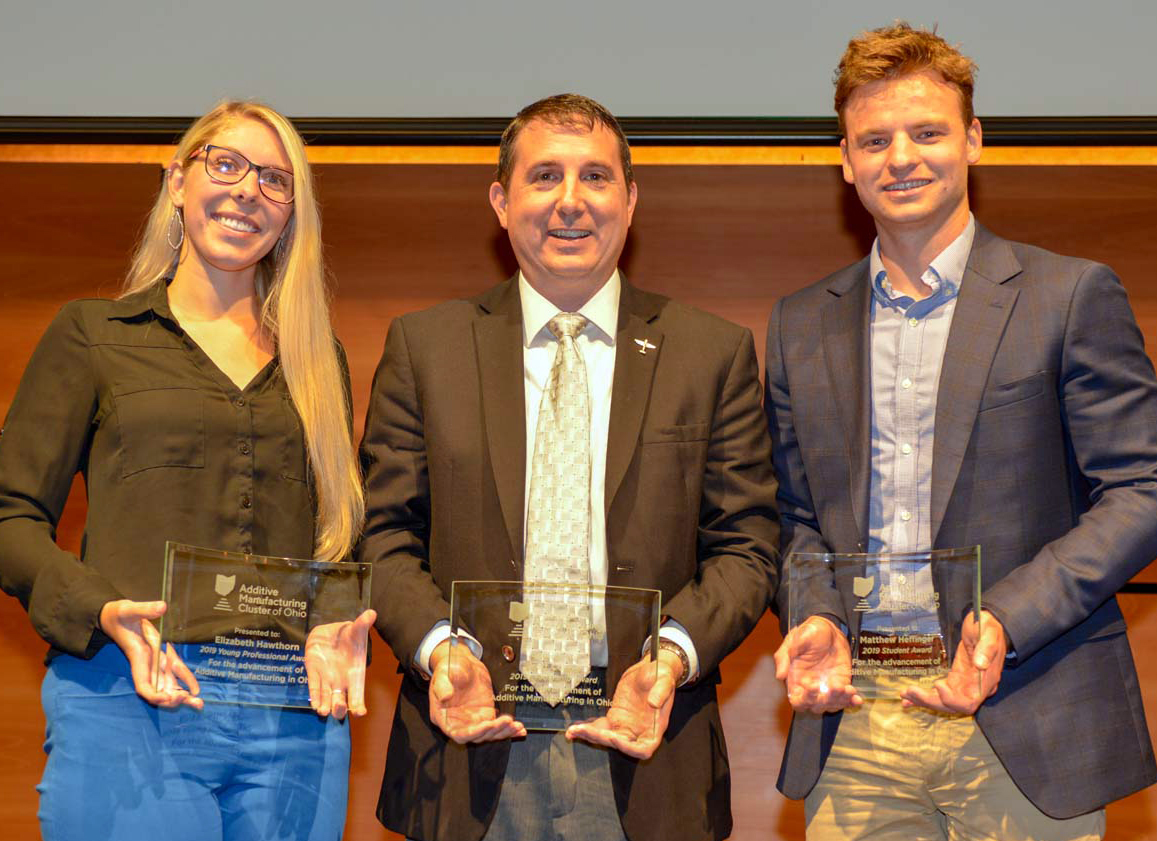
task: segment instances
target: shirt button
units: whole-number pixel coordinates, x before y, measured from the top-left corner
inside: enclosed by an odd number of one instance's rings
[[[911,327],[916,327],[919,325],[919,321],[916,317],[909,318],[909,323]]]
[[[910,511],[906,510],[901,510],[900,514],[901,520],[906,522],[911,520],[912,515]]]
[[[238,448],[240,453],[243,455],[248,455],[251,449],[249,443],[244,441],[240,443]]]
[[[908,443],[903,443],[900,448],[901,452],[906,455],[912,453],[912,446]]]
[[[246,402],[243,397],[237,397],[234,402],[236,407],[240,408],[244,407]]]
[[[252,507],[252,501],[250,495],[246,494],[242,494],[240,501],[241,507],[244,509],[248,509]]]
[[[912,384],[912,379],[905,377],[901,382],[901,386],[903,389],[907,389],[911,388]]]

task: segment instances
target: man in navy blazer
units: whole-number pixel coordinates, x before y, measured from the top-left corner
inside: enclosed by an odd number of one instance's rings
[[[900,24],[854,38],[842,59],[836,81],[843,173],[875,220],[878,237],[868,257],[777,303],[768,328],[765,407],[774,444],[784,558],[793,552],[900,552],[981,545],[982,619],[964,618],[950,673],[932,686],[899,688],[895,699],[864,700],[853,685],[847,631],[854,623],[837,588],[802,594],[810,619],[790,631],[775,658],[795,713],[778,785],[788,797],[805,798],[809,840],[920,838],[1079,839],[1103,837],[1105,804],[1153,783],[1157,771],[1117,590],[1157,555],[1157,383],[1124,290],[1109,267],[1001,239],[977,223],[968,209],[967,174],[981,152],[982,132],[972,111],[973,63],[938,36]],[[790,593],[782,587],[777,599],[782,618]]]

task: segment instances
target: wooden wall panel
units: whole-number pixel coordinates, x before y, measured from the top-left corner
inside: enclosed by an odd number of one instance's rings
[[[834,166],[639,166],[640,202],[623,266],[632,281],[723,315],[753,329],[759,355],[768,312],[777,298],[862,256],[872,239],[871,223]],[[491,169],[483,165],[322,165],[317,166],[327,253],[336,282],[335,321],[351,359],[359,435],[370,380],[392,317],[449,297],[473,295],[514,271],[513,258],[485,198]],[[0,412],[6,412],[21,371],[39,335],[60,305],[72,297],[115,294],[140,225],[159,182],[158,167],[141,164],[0,163]],[[1122,275],[1152,353],[1157,339],[1157,167],[999,166],[973,169],[973,202],[980,220],[1002,235],[1110,263]],[[788,716],[769,655],[779,640],[773,619],[767,618],[724,666],[723,705],[733,767],[736,840],[802,839],[802,810],[773,790]],[[43,721],[38,696],[44,647],[14,599],[1,599],[0,615],[0,703],[5,714],[0,727],[0,820],[12,841],[37,838],[35,784],[42,766]],[[371,671],[370,716],[356,723],[348,840],[394,839],[372,817],[398,681],[391,652],[379,641]],[[1157,599],[1132,594],[1124,599],[1150,717],[1157,717]],[[1144,792],[1110,808],[1110,840],[1157,838],[1157,797]],[[64,546],[79,546],[84,504],[78,482],[59,533]],[[1157,581],[1149,571],[1140,580]]]

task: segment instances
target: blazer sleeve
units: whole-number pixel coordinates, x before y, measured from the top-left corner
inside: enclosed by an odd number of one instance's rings
[[[1064,424],[1073,463],[1080,472],[1074,483],[1087,498],[1077,509],[1084,509],[1073,529],[1043,547],[1031,561],[1015,569],[984,593],[985,606],[1001,621],[1021,661],[1087,618],[1157,555],[1157,381],[1124,290],[1114,273],[1104,265],[1084,262],[1069,303],[1058,379]]]
[[[98,631],[100,610],[106,602],[123,597],[99,572],[55,544],[57,526],[74,478],[87,461],[97,403],[97,393],[80,302],[65,306],[47,329],[27,365],[0,436],[0,587],[23,604],[37,633],[55,648],[77,656],[90,656],[107,639]]]
[[[834,580],[809,578],[808,592],[801,594],[799,586],[789,587],[791,575],[786,565],[792,553],[825,553],[831,551],[821,533],[806,473],[794,419],[784,346],[784,302],[781,298],[776,304],[769,320],[765,358],[764,408],[773,448],[773,461],[779,485],[776,498],[781,520],[780,545],[780,585],[773,607],[780,618],[781,630],[786,631],[789,617],[788,599],[805,599],[806,603],[799,608],[803,615],[823,614],[848,624]]]
[[[388,332],[384,350],[373,380],[360,455],[366,486],[366,525],[357,552],[360,561],[373,563],[372,600],[378,615],[376,626],[401,664],[413,670],[414,656],[424,637],[437,622],[449,619],[450,607],[430,573],[429,546],[431,512],[427,458],[422,409],[403,318],[395,318]]]
[[[730,651],[740,644],[762,616],[777,583],[776,554],[778,524],[774,506],[775,481],[760,402],[758,370],[751,333],[744,329],[735,348],[714,411],[704,468],[697,534],[698,571],[695,577],[664,606],[664,612],[686,629],[695,646],[701,675],[711,674]]]

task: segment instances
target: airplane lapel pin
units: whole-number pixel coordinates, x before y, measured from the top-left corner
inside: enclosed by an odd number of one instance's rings
[[[646,355],[647,351],[658,347],[649,341],[650,340],[637,338],[633,340],[639,347],[639,353],[642,355]]]

